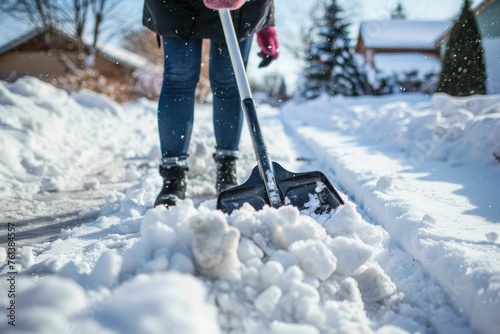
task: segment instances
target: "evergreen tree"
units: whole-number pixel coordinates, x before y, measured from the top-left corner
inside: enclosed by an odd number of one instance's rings
[[[453,96],[466,96],[476,94],[485,94],[486,90],[486,74],[480,35],[475,17],[470,8],[470,0],[465,0],[461,13],[458,20],[454,25],[449,34],[449,39],[446,44],[445,54],[437,91],[446,93]]]
[[[406,19],[406,14],[404,8],[401,3],[399,1],[395,8],[391,12],[391,19]]]
[[[347,29],[350,25],[343,22],[341,17],[342,9],[337,5],[336,0],[331,0],[329,4],[325,6],[325,13],[322,20],[317,26],[318,32],[317,40],[310,45],[307,51],[307,60],[308,64],[305,69],[302,81],[299,85],[299,90],[304,97],[309,98],[314,98],[325,92],[334,95],[354,96],[363,94],[365,85],[354,58],[352,49],[349,45],[349,41]]]

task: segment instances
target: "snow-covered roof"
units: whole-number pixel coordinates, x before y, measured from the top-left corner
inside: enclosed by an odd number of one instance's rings
[[[36,36],[39,33],[34,29],[32,30],[23,32],[19,34],[5,34],[1,40],[0,41],[0,55],[18,46],[28,40]]]
[[[147,64],[147,60],[143,57],[134,53],[117,46],[107,43],[98,43],[97,48],[97,53],[101,55],[111,61],[118,63],[123,66],[131,68],[139,68],[144,66]],[[84,41],[87,46],[91,45],[90,40],[85,37]]]
[[[478,14],[487,8],[494,3],[498,1],[499,0],[484,0],[476,6],[473,10],[476,15]]]
[[[435,49],[435,43],[446,31],[452,27],[452,21],[422,21],[402,20],[394,19],[396,20],[378,21],[366,21],[361,23],[360,28],[360,35],[366,48],[384,48],[388,49],[392,48],[411,49]]]
[[[97,48],[97,53],[102,56],[113,62],[115,62],[125,67],[132,68],[138,68],[146,65],[147,61],[145,58],[134,53],[114,45],[106,43],[98,43]],[[13,32],[3,37],[0,41],[0,55],[16,47],[38,35],[39,31],[36,29],[32,29],[28,31],[22,31],[17,34]],[[84,42],[88,48],[91,44],[91,39],[86,37]],[[71,35],[63,31],[60,33],[69,39],[72,39]]]

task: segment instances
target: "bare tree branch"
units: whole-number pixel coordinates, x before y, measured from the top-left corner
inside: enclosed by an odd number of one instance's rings
[[[308,19],[304,20],[303,11],[290,8],[290,12],[289,15],[293,16],[286,19],[296,22],[301,22],[301,25],[295,30],[287,30],[279,33],[284,37],[280,39],[282,46],[288,50],[292,55],[299,59],[305,59],[307,49],[314,41],[317,32],[315,30],[319,25],[324,13],[325,7],[333,0],[316,0],[316,1],[309,10]],[[360,8],[358,0],[337,0],[342,5],[346,19],[358,17]]]
[[[97,45],[104,31],[106,21],[111,19],[115,10],[121,2],[118,0],[2,0],[0,3],[0,10],[8,15],[23,21],[37,30],[44,35],[46,43],[58,56],[68,69],[75,71],[75,69],[83,69],[94,66],[94,61],[88,62],[89,58],[93,60],[96,52]],[[71,32],[75,40],[77,49],[77,57],[76,64],[71,61],[66,55],[62,46],[61,32]],[[93,38],[90,47],[87,47],[83,37],[89,30]]]
[[[298,27],[298,31],[293,31],[289,30],[280,32],[284,38],[280,38],[282,46],[288,50],[291,54],[299,59],[304,59],[306,54],[307,47],[313,42],[315,25],[317,27],[317,22],[321,16],[326,0],[316,0],[316,2],[309,11],[308,20],[304,20],[303,15],[301,11],[295,10],[288,15],[296,16],[287,19],[303,23]]]

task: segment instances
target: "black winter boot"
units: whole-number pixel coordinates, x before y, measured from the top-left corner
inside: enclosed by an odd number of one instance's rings
[[[237,157],[232,155],[220,155],[214,154],[214,159],[216,163],[217,172],[216,175],[216,185],[217,193],[228,189],[238,185],[237,178],[236,163]]]
[[[163,179],[163,185],[161,190],[154,204],[155,207],[159,205],[174,206],[179,199],[185,199],[186,186],[187,186],[186,178],[188,167],[179,165],[159,165],[159,172]]]

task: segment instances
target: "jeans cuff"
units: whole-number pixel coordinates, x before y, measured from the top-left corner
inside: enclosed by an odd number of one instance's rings
[[[237,159],[238,155],[238,150],[234,150],[220,149],[216,148],[216,152],[214,154],[214,158],[227,156],[236,157]]]
[[[180,166],[187,166],[187,154],[186,156],[172,157],[163,157],[161,160],[161,164],[163,167]]]

